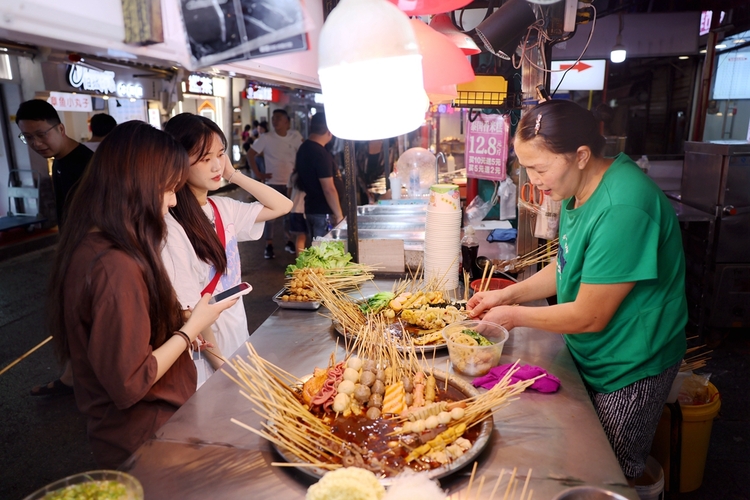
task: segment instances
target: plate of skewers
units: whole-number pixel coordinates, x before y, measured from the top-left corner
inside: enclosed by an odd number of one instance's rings
[[[420,363],[414,351],[397,351],[394,345],[358,341],[353,351],[348,351],[343,361],[337,361],[333,353],[327,366],[316,368],[313,374],[298,378],[260,357],[251,345],[247,344],[249,354],[245,360],[231,362],[235,375],[228,375],[237,383],[262,419],[261,428],[257,429],[232,419],[234,423],[268,440],[283,460],[271,465],[283,467],[293,467],[310,476],[322,477],[327,471],[343,467],[360,467],[371,471],[386,485],[405,471],[426,471],[430,478],[444,477],[472,462],[488,444],[494,424],[493,414],[509,404],[511,400],[533,382],[509,385],[509,378],[481,394],[468,383]]]

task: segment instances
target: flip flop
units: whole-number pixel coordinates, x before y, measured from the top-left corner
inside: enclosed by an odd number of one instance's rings
[[[74,388],[65,384],[59,379],[57,379],[52,382],[45,385],[38,386],[31,389],[30,394],[32,396],[59,396],[73,394]]]

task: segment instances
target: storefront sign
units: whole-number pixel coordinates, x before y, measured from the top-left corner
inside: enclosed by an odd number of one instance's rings
[[[280,98],[279,90],[269,87],[249,86],[246,91],[246,95],[248,99],[274,102],[278,102]]]
[[[120,81],[116,83],[116,75],[114,71],[100,71],[74,64],[68,65],[67,74],[68,83],[73,87],[88,91],[97,92],[104,94],[115,94],[120,97],[133,98],[141,99],[144,95],[143,87],[139,84]]]
[[[573,60],[563,61],[552,61],[552,72],[550,78],[550,88],[560,91],[587,90],[604,90],[604,84],[607,61],[603,60],[585,60],[577,61]]]
[[[91,112],[93,109],[91,96],[84,94],[75,94],[55,92],[50,92],[50,97],[46,100],[58,111],[70,111]]]
[[[104,94],[115,93],[117,89],[115,81],[115,73],[112,71],[98,71],[78,65],[68,65],[67,75],[68,81],[72,87],[79,88],[89,91],[96,91]]]
[[[185,91],[189,93],[207,95],[214,95],[213,83],[213,79],[214,78],[197,74],[191,74],[188,78],[188,83]]]
[[[472,122],[467,114],[465,122],[465,161],[467,177],[496,181],[500,181],[506,179],[506,167],[508,151],[509,132],[510,128],[508,115],[490,114],[480,113],[478,117]]]

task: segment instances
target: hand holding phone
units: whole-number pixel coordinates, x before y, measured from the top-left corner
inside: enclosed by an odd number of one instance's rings
[[[243,282],[237,285],[215,295],[209,300],[209,304],[214,304],[218,302],[231,299],[240,297],[247,294],[252,291],[252,287],[249,283]]]

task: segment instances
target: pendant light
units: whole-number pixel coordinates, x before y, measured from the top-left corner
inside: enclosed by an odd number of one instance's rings
[[[450,39],[466,55],[472,55],[479,54],[481,50],[470,36],[460,31],[455,27],[448,14],[443,13],[434,15],[430,22],[429,26]]]
[[[411,16],[437,14],[449,12],[463,7],[469,4],[473,0],[388,0],[401,10]]]
[[[434,94],[436,98],[439,94],[441,102],[445,102],[446,96],[453,93],[449,86],[474,80],[475,76],[472,67],[467,58],[459,48],[447,37],[438,32],[420,20],[413,17],[410,22],[416,37],[422,57],[422,68],[424,79],[424,88],[428,95]],[[431,96],[430,100],[433,104],[437,103]]]
[[[319,41],[319,63],[318,72],[325,103],[327,124],[332,134],[342,139],[355,140],[375,140],[397,136],[414,130],[422,124],[429,104],[423,85],[422,59],[414,32],[407,16],[387,0],[341,0],[329,15],[321,30]]]
[[[623,16],[622,11],[619,14],[619,28],[617,36],[615,45],[612,49],[610,55],[610,59],[612,63],[621,63],[625,61],[627,54],[626,47],[622,44]]]

